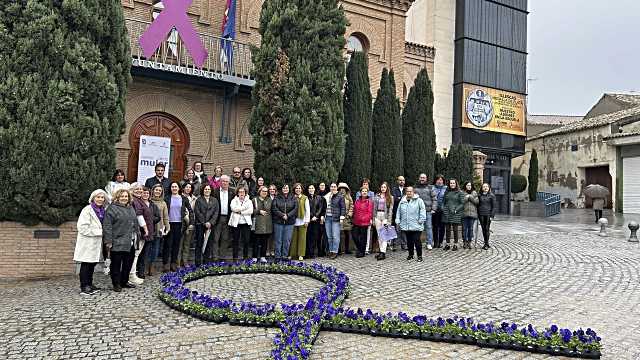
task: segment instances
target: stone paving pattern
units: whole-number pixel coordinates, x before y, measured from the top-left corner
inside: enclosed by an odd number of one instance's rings
[[[349,275],[353,291],[345,306],[371,308],[378,311],[404,311],[410,314],[422,313],[432,316],[459,314],[481,320],[512,321],[543,326],[553,323],[567,327],[594,327],[604,339],[603,359],[640,359],[640,353],[640,245],[629,243],[618,237],[602,239],[591,232],[576,228],[574,233],[566,233],[559,230],[536,233],[535,229],[516,235],[495,235],[491,251],[471,250],[454,252],[433,251],[426,253],[424,263],[406,262],[404,252],[390,253],[387,260],[378,263],[371,255],[361,260],[344,256],[335,260],[321,259],[323,263],[332,264]],[[124,358],[133,359],[263,359],[268,356],[276,329],[269,329],[210,324],[172,310],[158,300],[154,293],[157,288],[157,277],[136,289],[126,289],[120,294],[111,291],[108,278],[97,272],[96,283],[105,289],[97,296],[80,297],[76,278],[58,278],[49,280],[0,283],[0,340],[1,358],[14,359]],[[311,354],[313,359],[545,359],[549,356],[415,340],[393,339],[322,331]],[[321,285],[310,278],[271,274],[252,274],[210,278],[191,283],[191,288],[210,291],[216,295],[239,300],[302,302]]]

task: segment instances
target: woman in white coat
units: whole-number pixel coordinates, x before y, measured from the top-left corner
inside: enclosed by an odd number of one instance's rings
[[[81,212],[77,224],[77,239],[74,254],[74,261],[81,263],[79,276],[82,295],[92,295],[101,289],[93,285],[93,274],[95,266],[101,259],[102,251],[102,222],[104,218],[108,195],[104,190],[99,189],[92,192],[89,199],[89,204]]]
[[[251,239],[251,229],[253,209],[253,204],[248,195],[246,187],[239,187],[237,190],[237,195],[231,202],[230,206],[232,213],[228,224],[232,229],[232,239],[233,257],[234,261],[238,261],[239,251],[239,245],[242,241],[243,249],[243,259],[248,259],[249,255],[249,250]]]

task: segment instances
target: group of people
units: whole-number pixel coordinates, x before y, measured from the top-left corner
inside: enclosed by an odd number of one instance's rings
[[[154,177],[147,179],[144,184],[128,183],[122,170],[116,170],[106,189],[94,190],[78,219],[78,237],[74,258],[80,265],[81,294],[90,295],[99,290],[92,282],[95,265],[103,258],[110,260],[109,270],[114,292],[141,285],[146,277],[155,274],[154,262],[162,252],[162,272],[172,271],[192,262],[196,265],[227,258],[235,260],[252,258],[256,261],[266,262],[269,256],[276,260],[327,257],[334,259],[341,254],[351,254],[350,243],[354,243],[357,258],[376,252],[376,259],[385,260],[387,250],[408,249],[407,261],[414,259],[414,249],[418,260],[423,262],[421,236],[424,231],[428,249],[458,250],[459,231],[462,226],[462,249],[470,248],[475,220],[480,222],[484,239],[484,250],[489,248],[490,223],[496,211],[495,197],[487,183],[477,193],[470,182],[460,189],[456,180],[437,175],[432,185],[423,173],[415,186],[405,186],[405,177],[399,176],[393,189],[386,181],[380,185],[377,192],[370,190],[370,180],[364,179],[354,196],[347,183],[337,182],[303,185],[299,183],[282,185],[279,190],[274,184],[267,186],[263,177],[254,178],[251,169],[234,168],[232,176],[224,175],[222,167],[215,167],[212,177],[204,173],[202,162],[196,162],[185,174],[183,181],[173,182],[165,177],[165,165],[156,163]],[[231,257],[225,253],[231,247]]]

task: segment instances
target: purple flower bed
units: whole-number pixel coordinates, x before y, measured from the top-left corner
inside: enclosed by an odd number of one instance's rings
[[[336,331],[390,337],[398,337],[467,344],[480,346],[582,358],[600,358],[601,338],[592,330],[572,330],[560,328],[555,325],[539,330],[530,324],[523,326],[512,323],[476,323],[473,319],[456,316],[449,318],[429,318],[423,315],[410,316],[405,313],[378,313],[368,309],[353,309],[341,307],[349,292],[349,279],[345,274],[330,266],[291,261],[261,264],[249,260],[235,263],[220,262],[182,268],[176,272],[163,275],[160,280],[162,288],[158,295],[162,301],[177,310],[207,321],[226,322],[236,325],[279,327],[280,333],[275,336],[271,353],[271,359],[307,359],[320,330]],[[184,284],[209,276],[248,273],[271,273],[300,275],[313,278],[325,283],[314,296],[302,304],[257,304],[249,302],[236,302],[192,291]]]

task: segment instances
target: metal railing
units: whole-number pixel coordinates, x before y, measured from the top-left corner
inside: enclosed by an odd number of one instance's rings
[[[559,214],[561,210],[561,198],[559,194],[548,193],[544,192],[537,192],[537,201],[544,202],[545,207],[544,210],[544,217],[548,217]]]
[[[221,80],[251,86],[255,83],[251,75],[253,68],[251,46],[248,44],[233,40],[231,44],[233,51],[233,60],[230,66],[221,62],[221,37],[202,33],[198,34],[208,54],[202,68],[197,68],[184,44],[175,30],[168,35],[168,39],[164,41],[151,58],[145,58],[139,43],[139,39],[149,26],[151,22],[127,18],[125,22],[129,34],[131,51],[134,66],[141,66],[147,64],[146,60],[154,65],[161,64],[163,69],[170,69],[175,72],[180,72],[196,76],[212,77]],[[176,68],[183,71],[175,71]]]

